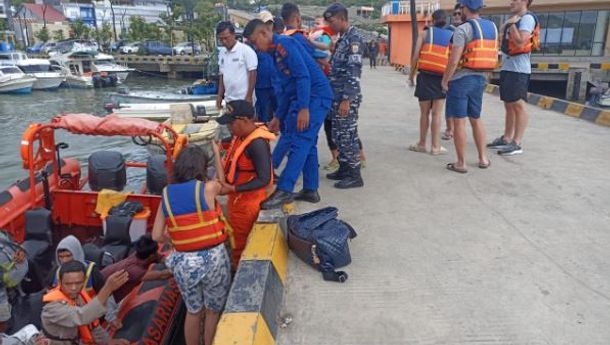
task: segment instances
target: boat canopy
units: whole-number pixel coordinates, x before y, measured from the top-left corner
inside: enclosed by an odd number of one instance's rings
[[[57,129],[64,129],[75,134],[110,136],[160,136],[166,128],[163,124],[144,119],[136,118],[123,118],[113,114],[102,117],[81,113],[82,114],[63,114],[55,117],[51,120],[50,127]]]

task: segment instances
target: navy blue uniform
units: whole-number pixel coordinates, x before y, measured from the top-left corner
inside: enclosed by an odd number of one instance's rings
[[[315,61],[295,39],[289,36],[273,34],[273,41],[274,48],[272,52],[276,74],[274,86],[278,103],[276,117],[280,120],[282,134],[274,152],[274,159],[278,156],[276,151],[280,147],[287,148],[288,156],[288,162],[278,181],[277,188],[285,192],[292,192],[300,174],[303,173],[303,188],[309,190],[317,190],[319,185],[319,178],[317,148],[317,141],[318,133],[331,106],[333,96],[329,82]],[[309,109],[309,127],[300,133],[297,129],[297,120],[298,112],[303,109]],[[274,168],[279,165],[275,159]],[[280,161],[285,154],[281,153]]]
[[[335,51],[331,59],[332,68],[329,77],[335,95],[331,112],[333,140],[338,147],[339,153],[339,163],[353,169],[360,169],[360,154],[359,139],[357,127],[358,111],[362,98],[360,86],[360,81],[362,65],[362,54],[364,49],[363,40],[354,27],[350,27],[348,31],[338,39]],[[350,104],[348,116],[344,117],[339,115],[339,105],[343,100],[348,100]]]
[[[275,73],[275,69],[271,55],[265,52],[257,52],[258,63],[257,72],[257,78],[255,87],[256,99],[256,105],[255,103],[257,117],[258,121],[267,122],[271,120],[277,106],[275,94],[273,87],[273,80]]]

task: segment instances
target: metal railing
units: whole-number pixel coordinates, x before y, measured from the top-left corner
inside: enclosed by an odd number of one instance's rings
[[[410,1],[392,1],[385,4],[382,8],[381,12],[382,16],[393,15],[406,15],[410,14]],[[436,10],[440,9],[440,0],[417,0],[415,5],[417,13],[425,15],[429,15]]]

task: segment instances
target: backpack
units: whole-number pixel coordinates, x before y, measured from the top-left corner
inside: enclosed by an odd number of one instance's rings
[[[354,229],[347,223],[338,219],[338,209],[334,207],[327,207],[300,215],[289,216],[287,220],[288,228],[288,246],[299,258],[311,266],[322,272],[323,280],[345,282],[349,276],[343,271],[336,271],[335,269],[349,265],[351,261],[348,240],[355,238],[357,235]]]

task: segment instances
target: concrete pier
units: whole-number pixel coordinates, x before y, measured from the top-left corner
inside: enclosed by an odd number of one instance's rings
[[[419,107],[412,90],[406,86],[406,77],[386,66],[372,72],[366,66],[362,79],[364,100],[360,112],[360,131],[367,157],[364,188],[345,191],[334,190],[331,181],[321,177],[321,203],[314,205],[297,203],[297,214],[330,205],[340,208],[340,217],[353,225],[359,235],[351,244],[353,263],[344,269],[351,275],[345,284],[324,282],[321,275],[290,254],[283,313],[292,315],[293,322],[278,333],[278,345],[436,344],[610,344],[610,264],[610,129],[557,113],[528,105],[530,124],[524,140],[524,155],[500,158],[493,150],[489,154],[492,164],[488,170],[479,170],[472,138],[469,132],[468,173],[463,175],[445,170],[445,164],[455,160],[452,142],[442,142],[450,154],[441,156],[410,152],[406,148],[418,140]],[[504,107],[498,96],[485,94],[482,117],[490,140],[503,133]],[[329,157],[322,131],[319,143],[322,166]]]

